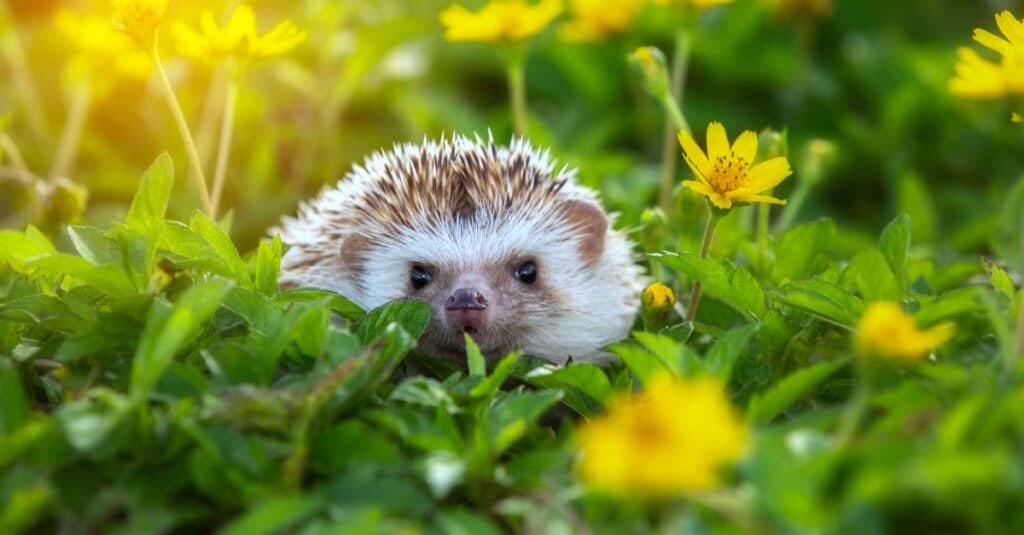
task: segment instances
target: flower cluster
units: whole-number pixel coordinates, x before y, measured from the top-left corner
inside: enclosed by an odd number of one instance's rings
[[[305,32],[301,31],[290,21],[281,22],[265,34],[260,35],[256,26],[255,14],[250,6],[240,4],[232,13],[225,25],[218,25],[211,11],[203,11],[198,30],[182,23],[175,24],[173,31],[178,43],[179,53],[210,63],[218,63],[226,59],[255,60],[281,54],[290,50],[299,45],[307,36]]]

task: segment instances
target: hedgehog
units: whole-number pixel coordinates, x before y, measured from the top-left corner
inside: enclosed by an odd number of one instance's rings
[[[352,169],[341,181],[300,206],[297,216],[284,219],[278,230],[288,249],[282,260],[282,285],[312,287],[336,292],[368,310],[402,298],[420,300],[429,305],[433,316],[417,346],[420,352],[448,359],[464,358],[467,333],[490,360],[516,350],[559,364],[574,361],[604,363],[610,358],[604,347],[626,337],[636,319],[644,277],[633,256],[632,245],[623,232],[613,229],[614,217],[605,213],[594,191],[577,183],[575,170],[564,166],[557,170],[548,151],[537,150],[524,139],[513,139],[508,146],[497,146],[490,135],[487,141],[456,135],[446,140],[396,144],[390,152],[377,152]]]

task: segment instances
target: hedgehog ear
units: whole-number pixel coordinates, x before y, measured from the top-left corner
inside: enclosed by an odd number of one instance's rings
[[[360,234],[352,233],[344,236],[339,247],[340,259],[346,271],[354,275],[360,275],[364,269],[365,258],[366,252],[370,243],[370,239]]]
[[[605,237],[608,227],[608,220],[602,209],[591,202],[576,200],[566,202],[564,206],[564,212],[566,220],[579,237],[579,248],[581,256],[587,268],[593,268],[599,263],[604,251]]]

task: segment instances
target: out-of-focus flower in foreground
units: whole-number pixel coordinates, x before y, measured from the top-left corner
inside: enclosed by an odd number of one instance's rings
[[[732,3],[733,0],[651,0],[652,3],[665,6],[674,7],[690,7],[699,10],[705,9],[721,5]]]
[[[592,488],[616,494],[636,494],[655,496],[710,490],[719,485],[722,471],[744,454],[748,431],[729,402],[724,384],[711,377],[680,381],[666,373],[652,379],[641,393],[623,395],[611,402],[606,415],[584,424],[577,430],[577,439],[582,452],[579,468],[580,477]]]
[[[70,43],[74,53],[65,73],[72,82],[86,81],[91,85],[94,92],[102,92],[102,88],[110,87],[120,77],[139,80],[148,78],[151,71],[152,63],[147,53],[134,46],[130,38],[112,28],[108,19],[95,15],[84,15],[68,10],[60,10],[54,20],[56,27]]]
[[[857,346],[862,353],[875,355],[882,358],[907,362],[921,360],[931,352],[948,341],[953,335],[955,327],[952,323],[943,323],[926,330],[920,330],[911,316],[907,315],[897,303],[884,301],[880,301],[869,304],[858,325]]]
[[[566,41],[592,41],[599,40],[626,30],[632,25],[637,15],[645,4],[646,0],[570,0],[569,7],[572,18],[559,28],[559,35]]]
[[[731,209],[734,203],[756,203],[785,204],[784,200],[762,194],[780,183],[793,173],[786,157],[773,158],[753,166],[758,146],[758,136],[752,131],[744,131],[730,147],[725,127],[720,123],[712,121],[707,128],[707,154],[702,150],[688,131],[680,131],[678,137],[684,152],[684,159],[698,180],[683,181],[684,186],[708,198],[712,204],[721,209]]]
[[[157,33],[169,0],[112,0],[112,17],[115,29],[125,33],[135,41],[139,46],[148,51],[154,46]]]
[[[958,49],[957,54],[956,74],[949,82],[949,90],[960,97],[982,99],[1024,94],[1024,23],[1007,10],[995,15],[997,25],[1004,37],[999,36],[981,28],[975,29],[973,37],[975,41],[997,53],[1001,56],[997,63],[983,58],[972,49],[964,47]]]
[[[219,25],[210,11],[204,11],[201,16],[199,30],[194,29],[182,23],[176,23],[173,29],[180,53],[210,63],[217,63],[229,58],[244,60],[256,60],[284,53],[294,48],[306,39],[307,34],[299,29],[290,21],[285,21],[278,24],[265,34],[260,35],[256,26],[255,14],[250,6],[242,4],[235,8],[225,25]]]
[[[522,41],[537,34],[550,24],[562,11],[561,0],[542,0],[536,4],[531,4],[523,0],[493,0],[478,11],[472,12],[461,5],[453,4],[441,12],[440,20],[446,29],[445,39],[449,41],[473,41],[487,43]]]

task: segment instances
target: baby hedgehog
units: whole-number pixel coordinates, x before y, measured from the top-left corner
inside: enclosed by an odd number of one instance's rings
[[[341,181],[301,207],[297,218],[286,218],[280,230],[288,249],[282,264],[282,284],[330,289],[368,310],[398,299],[418,299],[430,305],[433,318],[418,346],[425,353],[448,358],[465,358],[464,332],[470,334],[488,359],[498,358],[515,349],[555,362],[603,360],[602,346],[626,337],[638,309],[643,276],[631,256],[631,245],[623,234],[611,228],[612,220],[602,209],[593,191],[576,183],[574,170],[555,170],[548,153],[535,150],[524,140],[514,140],[508,148],[456,135],[450,140],[398,145],[390,152],[374,154]]]

